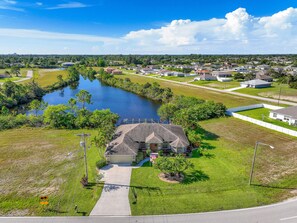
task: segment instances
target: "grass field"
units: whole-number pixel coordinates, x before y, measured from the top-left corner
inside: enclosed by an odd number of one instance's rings
[[[79,131],[63,130],[56,130],[32,128],[21,128],[0,132],[0,152],[1,156],[0,161],[0,173],[1,177],[0,184],[0,215],[9,215],[13,216],[26,215],[46,215],[50,216],[61,215],[88,215],[99,197],[103,186],[95,184],[95,178],[96,174],[95,164],[100,158],[98,148],[90,148],[87,153],[88,154],[89,178],[92,185],[87,189],[82,187],[80,181],[84,174],[83,150],[79,146],[79,137],[75,135]],[[39,196],[49,196],[49,203],[48,207],[44,208],[39,204]],[[78,214],[74,209],[74,205],[78,205]],[[78,151],[69,156],[67,154],[73,151]],[[95,131],[84,131],[90,133],[95,135]]]
[[[214,88],[221,89],[228,89],[238,87],[240,86],[240,82],[234,81],[227,82],[211,81],[195,81],[190,83],[197,85],[201,85]]]
[[[38,69],[40,70],[36,70],[34,74],[35,81],[41,85],[39,86],[46,87],[53,84],[58,81],[57,78],[58,75],[62,75],[64,79],[67,75],[67,71],[66,70],[48,69]],[[29,79],[28,81],[24,81],[24,83],[31,81]]]
[[[165,75],[164,77],[160,77],[161,79],[165,79],[170,80],[181,82],[186,82],[193,81],[195,77],[196,76],[186,77],[182,77],[168,76],[166,77]]]
[[[280,95],[280,98],[282,100],[293,101],[297,102],[297,89],[288,88],[290,87],[286,84],[282,84],[274,83],[273,82],[272,87],[268,88],[257,89],[251,88],[247,88],[236,90],[236,92],[252,95],[278,99]]]
[[[280,126],[286,128],[291,129],[297,131],[297,127],[295,126],[289,125],[288,123],[277,120],[276,120],[269,118],[269,116],[270,110],[266,108],[257,108],[259,109],[255,109],[238,112],[236,113],[243,115],[260,120],[266,122]]]
[[[204,138],[203,145],[206,149],[203,153],[204,155],[198,158],[190,158],[195,165],[195,171],[187,171],[186,176],[186,182],[179,184],[171,184],[160,181],[158,177],[159,171],[147,165],[137,169],[133,169],[131,181],[131,187],[129,196],[133,215],[188,213],[242,208],[267,204],[279,201],[296,195],[297,187],[297,156],[295,151],[297,142],[294,138],[265,129],[252,124],[231,118],[222,118],[201,122],[202,127],[207,131]],[[271,150],[265,147],[259,147],[255,168],[254,182],[252,186],[248,186],[249,174],[253,153],[254,144],[257,139],[275,146],[275,150]],[[133,195],[133,189],[137,195],[137,203]]]
[[[115,77],[120,78],[127,78],[127,77],[131,79],[131,81],[143,84],[148,82],[150,83],[157,82],[163,87],[167,87],[171,88],[174,93],[178,95],[192,96],[195,97],[207,100],[212,100],[218,102],[224,103],[227,107],[235,107],[254,104],[261,103],[261,101],[259,100],[237,96],[231,95],[227,93],[222,93],[190,86],[183,86],[177,83],[168,82],[164,80],[160,79],[155,79],[138,75],[126,74],[124,75],[119,75]]]

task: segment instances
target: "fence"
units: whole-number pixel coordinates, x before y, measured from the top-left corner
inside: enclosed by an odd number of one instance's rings
[[[242,120],[247,121],[260,126],[276,131],[289,135],[297,137],[297,131],[292,130],[272,124],[262,121],[252,118],[242,115],[235,113],[235,112],[253,109],[260,108],[265,107],[263,108],[268,108],[272,110],[274,110],[282,108],[282,107],[275,106],[264,104],[257,104],[255,105],[245,106],[234,108],[227,110],[226,114]]]

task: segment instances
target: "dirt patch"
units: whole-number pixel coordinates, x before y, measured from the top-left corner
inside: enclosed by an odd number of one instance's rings
[[[7,213],[2,215],[4,217],[13,217],[22,216],[26,216],[30,215],[30,213],[29,209],[25,209],[21,210],[15,209],[17,210],[11,210],[11,211]]]
[[[275,99],[279,99],[279,95],[278,95],[273,92],[262,92],[264,93],[259,93],[259,96],[267,97]],[[297,96],[282,96],[281,95],[280,100],[290,101],[297,102]]]
[[[184,177],[182,174],[181,177],[175,177],[177,176],[172,177],[168,178],[170,177],[166,177],[164,173],[160,173],[158,176],[160,180],[161,180],[168,183],[172,183],[176,184],[182,182],[184,178]]]

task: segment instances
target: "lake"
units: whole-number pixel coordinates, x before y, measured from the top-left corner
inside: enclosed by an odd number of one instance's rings
[[[102,109],[109,109],[120,116],[120,121],[123,121],[125,119],[155,119],[159,120],[159,116],[157,115],[157,111],[161,104],[147,99],[130,92],[117,88],[105,85],[98,80],[91,81],[82,77],[80,77],[79,85],[74,89],[69,86],[63,89],[59,90],[49,93],[43,97],[44,101],[51,105],[63,104],[67,104],[70,98],[75,98],[75,95],[81,90],[87,90],[92,96],[92,104],[86,106],[89,110]]]

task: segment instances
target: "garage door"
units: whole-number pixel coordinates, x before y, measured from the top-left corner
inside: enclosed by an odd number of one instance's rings
[[[128,155],[110,155],[108,160],[109,160],[110,163],[127,163],[131,164],[134,160],[134,156]]]

